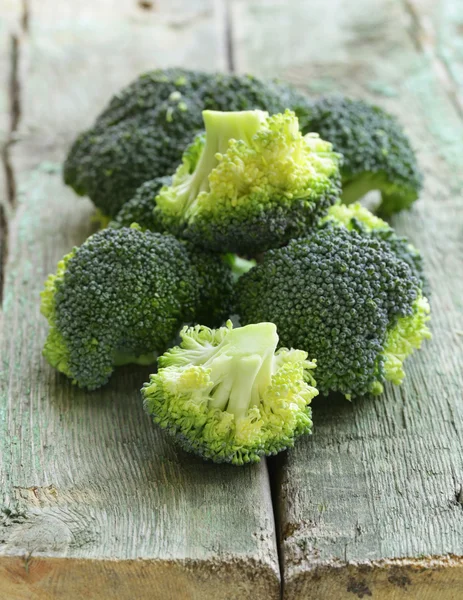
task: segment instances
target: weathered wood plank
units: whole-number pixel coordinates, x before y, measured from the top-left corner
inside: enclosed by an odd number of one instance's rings
[[[154,427],[142,409],[138,391],[149,369],[121,369],[105,389],[94,393],[80,392],[49,367],[40,355],[47,327],[39,312],[39,294],[46,274],[55,269],[57,260],[89,235],[92,205],[62,185],[60,167],[69,140],[95,116],[111,93],[145,69],[158,65],[184,64],[221,69],[225,63],[220,17],[215,2],[156,2],[152,13],[137,7],[136,2],[64,2],[32,1],[28,32],[21,47],[22,116],[19,142],[13,147],[11,159],[17,183],[17,209],[10,226],[10,246],[4,304],[4,329],[1,341],[0,410],[0,597],[8,600],[106,598],[143,600],[279,598],[279,575],[267,465],[238,469],[205,463],[178,450],[164,434]]]
[[[463,115],[463,14],[461,3],[457,0],[403,0],[412,17],[414,26],[414,34],[418,43],[426,54],[434,59],[436,69],[439,73],[441,80],[447,88],[461,115]]]
[[[451,90],[443,84],[434,56],[424,51],[416,36],[415,19],[405,5],[393,0],[346,2],[251,0],[233,3],[233,27],[237,70],[289,78],[311,93],[339,91],[375,100],[400,118],[413,140],[427,178],[422,198],[410,212],[394,217],[393,224],[423,250],[432,287],[433,341],[409,362],[407,380],[401,388],[388,388],[384,396],[350,403],[337,398],[317,399],[314,406],[314,436],[298,444],[279,468],[278,502],[285,599],[375,597],[383,599],[417,598],[459,599],[463,588],[463,330],[462,191],[463,124]]]
[[[11,76],[14,69],[16,54],[16,36],[19,28],[20,16],[18,4],[10,0],[2,2],[2,9],[0,13],[0,301],[2,294],[4,265],[6,261],[7,251],[8,221],[11,210],[10,201],[12,181],[8,163],[7,148],[14,125],[13,113],[14,83]]]

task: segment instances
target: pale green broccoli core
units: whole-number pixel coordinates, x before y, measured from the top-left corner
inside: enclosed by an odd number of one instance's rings
[[[279,340],[275,324],[266,322],[235,329],[229,320],[226,327],[214,330],[201,326],[184,328],[181,333],[182,343],[160,357],[158,371],[143,388],[146,409],[160,425],[176,435],[185,448],[218,462],[230,462],[237,464],[259,461],[263,454],[273,454],[293,445],[295,438],[311,431],[310,402],[318,393],[310,370],[315,368],[315,362],[307,361],[307,352],[283,349],[275,353]]]
[[[217,165],[219,161],[217,155],[226,154],[230,140],[242,140],[250,143],[253,137],[259,130],[268,117],[268,113],[260,110],[233,112],[224,112],[207,110],[202,112],[206,133],[206,141],[197,165],[192,173],[180,168],[174,177],[175,194],[167,193],[171,188],[167,187],[157,196],[157,203],[163,210],[172,214],[185,214],[194,203],[201,192],[208,192],[210,188],[209,181],[209,175]]]
[[[237,419],[245,417],[249,408],[258,405],[266,389],[270,386],[277,359],[274,355],[278,342],[276,327],[273,323],[262,323],[257,325],[251,325],[242,328],[230,329],[225,337],[218,346],[208,344],[204,345],[191,339],[190,343],[193,347],[182,352],[182,361],[187,360],[189,365],[200,366],[210,371],[210,380],[213,386],[210,392],[208,408],[217,408],[233,415]],[[176,354],[172,352],[172,357],[167,353],[163,358],[162,366],[167,366],[171,363],[176,364]]]

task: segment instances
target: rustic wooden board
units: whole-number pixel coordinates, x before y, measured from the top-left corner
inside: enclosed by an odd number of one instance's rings
[[[394,0],[346,2],[263,0],[235,1],[233,7],[234,60],[238,70],[270,75],[276,72],[312,93],[339,91],[372,99],[397,115],[411,135],[427,179],[421,201],[409,212],[393,219],[393,224],[423,250],[432,287],[433,341],[408,363],[408,377],[402,388],[389,387],[382,397],[352,402],[334,398],[317,399],[314,408],[315,435],[297,445],[284,462],[276,465],[280,541],[283,566],[285,600],[369,597],[396,600],[403,598],[455,600],[463,595],[463,277],[462,187],[463,125],[456,99],[458,91],[442,64],[437,52],[423,45],[424,32],[419,27],[420,21],[407,4]]]
[[[447,81],[447,89],[452,99],[457,105],[459,111],[463,116],[463,12],[461,4],[458,0],[407,0],[405,5],[411,14],[415,31],[415,36],[423,52],[433,57],[440,73]]]
[[[19,140],[9,151],[16,182],[16,210],[9,226],[9,249],[3,310],[3,333],[0,344],[0,597],[8,600],[106,598],[143,600],[279,598],[279,572],[267,464],[241,469],[207,464],[178,450],[150,421],[142,409],[138,390],[148,375],[148,369],[121,369],[103,391],[89,394],[78,390],[46,364],[40,354],[47,327],[39,312],[39,294],[46,274],[54,270],[58,259],[90,234],[91,202],[77,197],[61,183],[60,165],[70,139],[93,119],[111,93],[143,70],[158,65],[179,64],[221,69],[225,63],[221,3],[212,2],[155,1],[153,10],[138,8],[136,2],[60,2],[37,0],[30,4],[28,30],[23,32],[20,47],[21,118],[17,136]]]
[[[11,75],[15,69],[17,36],[20,19],[20,14],[17,3],[12,0],[5,0],[0,15],[0,302],[2,288],[4,264],[6,260],[7,252],[8,218],[11,211],[11,194],[12,180],[10,166],[7,159],[7,147],[11,140],[11,131],[15,124],[15,114],[17,108],[14,104],[15,88],[15,82]]]

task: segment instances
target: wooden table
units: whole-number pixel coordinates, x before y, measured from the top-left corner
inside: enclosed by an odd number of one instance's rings
[[[277,600],[282,588],[284,600],[359,598],[441,600],[463,599],[463,264],[462,260],[463,112],[463,5],[459,0],[139,0],[0,0],[1,243],[3,294],[0,389],[0,596],[1,600],[183,600]],[[91,203],[64,187],[59,168],[72,138],[92,121],[112,93],[146,69],[172,65],[282,76],[312,94],[339,90],[373,100],[400,117],[415,145],[427,179],[422,198],[411,211],[393,218],[393,224],[423,250],[432,287],[434,340],[409,362],[407,380],[401,388],[388,387],[385,396],[353,402],[320,400],[314,404],[315,434],[281,459],[247,468],[209,465],[178,450],[144,415],[137,390],[148,371],[122,368],[99,394],[87,394],[73,387],[46,364],[40,354],[47,327],[39,312],[39,295],[45,276],[54,269],[58,259],[90,234]]]

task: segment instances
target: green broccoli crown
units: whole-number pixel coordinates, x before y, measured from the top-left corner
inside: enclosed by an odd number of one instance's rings
[[[185,158],[175,174],[171,186],[165,186],[156,198],[156,211],[162,215],[167,229],[211,250],[252,254],[287,243],[292,238],[304,235],[339,197],[338,155],[331,151],[331,145],[312,133],[305,137],[300,133],[297,116],[290,111],[269,117],[267,112],[259,111],[225,112],[204,111],[206,136],[202,153],[192,171],[191,161]]]
[[[409,207],[418,197],[422,184],[422,178],[413,149],[401,126],[394,117],[378,107],[361,100],[356,100],[340,96],[324,97],[313,103],[308,129],[319,133],[322,138],[330,141],[335,151],[342,153],[344,158],[341,170],[343,189],[343,201],[348,204],[355,201],[372,189],[381,191],[382,200],[379,210],[385,216]]]
[[[333,225],[343,226],[350,230],[355,230],[362,235],[368,235],[375,237],[384,241],[392,252],[408,264],[413,274],[419,281],[424,294],[429,297],[429,286],[425,275],[424,268],[423,258],[419,250],[404,236],[397,235],[393,228],[385,221],[371,213],[367,208],[357,202],[350,205],[337,204],[329,208],[327,215],[321,220],[321,224],[328,222]]]
[[[95,389],[106,383],[116,366],[130,362],[154,362],[154,352],[162,352],[184,322],[193,319],[199,309],[215,317],[222,310],[228,314],[232,283],[230,269],[221,258],[193,249],[171,236],[141,231],[136,228],[106,229],[90,237],[80,248],[76,248],[59,263],[57,273],[48,277],[42,297],[42,312],[49,322],[50,330],[44,348],[44,354],[52,366],[65,374],[81,387]],[[219,299],[225,303],[222,308],[215,304]]]
[[[98,208],[108,215],[114,217],[126,201],[133,197],[138,187],[146,181],[172,173],[180,161],[185,148],[203,127],[202,114],[203,109],[236,111],[260,108],[274,114],[292,106],[306,123],[308,108],[306,98],[290,86],[273,82],[264,82],[246,75],[209,74],[181,69],[154,70],[145,74],[114,96],[105,110],[101,113],[93,127],[80,135],[72,145],[64,166],[64,181],[79,194],[89,196]]]
[[[262,323],[234,329],[229,320],[226,327],[214,330],[201,326],[186,328],[181,332],[182,343],[159,358],[159,369],[142,388],[146,410],[162,428],[174,435],[184,449],[216,462],[227,462],[237,465],[259,461],[262,456],[274,454],[293,446],[296,437],[311,432],[312,424],[309,403],[318,393],[311,372],[315,365],[315,361],[308,361],[306,351],[282,349],[275,353],[278,341],[277,329],[273,323]]]
[[[237,284],[237,312],[243,324],[270,321],[276,323],[282,345],[303,349],[317,358],[317,380],[319,389],[324,393],[339,391],[348,398],[369,393],[382,393],[384,380],[400,383],[404,377],[403,362],[430,334],[427,325],[429,318],[429,305],[421,292],[419,282],[412,274],[408,265],[391,251],[385,242],[374,237],[362,235],[356,231],[327,224],[311,237],[292,241],[287,247],[267,252],[262,262],[241,277]]]

